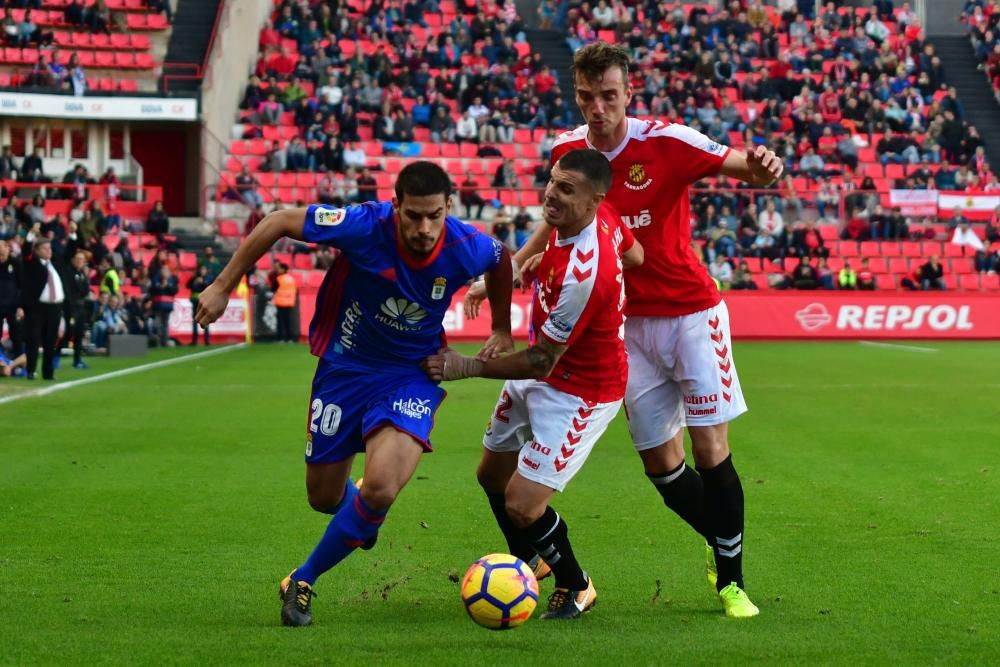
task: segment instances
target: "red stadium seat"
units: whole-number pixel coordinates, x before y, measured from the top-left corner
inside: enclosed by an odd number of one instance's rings
[[[241,236],[239,224],[236,221],[230,220],[223,220],[218,223],[219,235],[223,237],[237,237]]]
[[[876,285],[879,290],[884,290],[889,291],[898,289],[899,285],[899,278],[900,277],[888,274],[876,275]]]
[[[192,252],[182,252],[180,255],[180,268],[183,270],[193,270],[197,268],[198,259],[196,254]]]
[[[959,276],[959,288],[966,290],[980,290],[980,277],[978,273],[967,273]]]
[[[887,260],[881,257],[869,257],[869,267],[872,272],[878,274],[889,272]]]
[[[303,254],[299,253],[294,255],[293,268],[300,270],[313,270],[313,265],[312,256],[309,254]]]
[[[862,257],[880,257],[881,255],[880,243],[876,241],[865,241],[860,244],[860,253]]]
[[[889,257],[897,257],[901,255],[900,243],[893,241],[883,241],[880,248],[882,256]]]

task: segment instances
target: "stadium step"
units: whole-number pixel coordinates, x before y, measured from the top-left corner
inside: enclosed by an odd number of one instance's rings
[[[533,51],[541,54],[542,60],[550,69],[557,79],[560,88],[563,92],[564,101],[573,114],[574,124],[582,124],[583,120],[575,102],[575,87],[571,70],[573,59],[573,54],[566,42],[566,31],[530,29],[525,31],[528,41],[531,45]]]
[[[988,160],[992,165],[1000,164],[1000,109],[991,86],[982,72],[977,71],[977,64],[969,38],[965,35],[935,35],[931,26],[929,40],[934,44],[946,72],[948,84],[955,86],[964,109],[967,121],[976,127],[984,141]]]
[[[165,61],[170,63],[202,65],[215,27],[216,17],[221,0],[177,0],[173,29],[168,46]],[[193,80],[171,80],[170,85],[172,91],[196,91],[200,85],[201,81]]]

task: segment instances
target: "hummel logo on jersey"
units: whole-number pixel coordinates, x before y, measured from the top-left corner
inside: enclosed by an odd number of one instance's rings
[[[652,219],[649,209],[644,209],[637,215],[627,216],[623,215],[621,218],[625,225],[630,229],[636,229],[641,227],[650,226]]]
[[[407,400],[399,399],[394,402],[392,409],[408,417],[419,419],[431,414],[431,410],[428,404],[431,399],[416,399],[412,398]]]
[[[415,325],[426,317],[426,311],[416,303],[412,303],[403,298],[396,298],[390,297],[380,306],[381,313],[377,314],[375,319],[385,325],[403,331],[410,331],[414,329],[410,325]]]

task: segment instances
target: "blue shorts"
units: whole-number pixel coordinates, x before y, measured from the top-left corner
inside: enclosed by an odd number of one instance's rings
[[[388,372],[347,368],[320,359],[313,381],[306,437],[305,459],[307,463],[331,463],[340,461],[365,450],[365,439],[380,426],[389,426],[414,438],[429,452],[431,448],[430,437],[436,411],[447,393],[424,375],[419,369]]]

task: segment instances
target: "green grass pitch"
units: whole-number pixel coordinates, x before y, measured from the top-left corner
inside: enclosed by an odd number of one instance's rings
[[[704,583],[702,547],[695,535],[665,508],[643,475],[620,416],[555,507],[567,518],[578,555],[595,580],[600,603],[580,621],[555,625],[533,619],[517,631],[491,632],[475,626],[464,613],[454,579],[477,557],[504,547],[474,476],[481,435],[501,383],[489,381],[455,383],[437,419],[435,446],[390,514],[374,552],[358,552],[318,582],[313,628],[281,628],[276,583],[308,554],[328,521],[305,503],[302,459],[309,384],[314,363],[304,347],[258,346],[0,405],[0,664],[122,664],[555,665],[777,664],[985,664],[996,660],[1000,590],[996,563],[1000,516],[1000,346],[994,343],[927,344],[934,353],[852,344],[742,344],[734,351],[751,411],[732,425],[731,440],[747,498],[745,561],[749,593],[762,610],[758,619],[726,620]],[[0,396],[29,387],[24,380],[0,382]],[[95,361],[92,374],[112,369],[111,361]],[[82,376],[64,368],[62,379]]]

